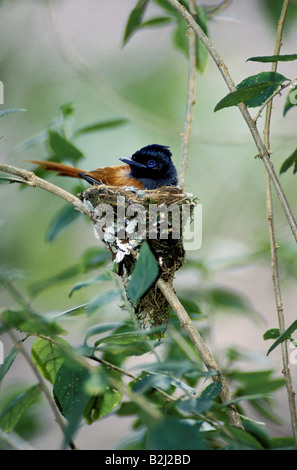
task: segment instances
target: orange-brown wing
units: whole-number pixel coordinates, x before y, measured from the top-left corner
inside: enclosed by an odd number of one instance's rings
[[[130,165],[123,165],[99,168],[90,172],[80,169],[55,162],[34,160],[30,160],[31,163],[34,163],[46,170],[58,172],[56,173],[61,176],[66,176],[84,179],[93,184],[97,182],[102,184],[114,186],[133,186],[143,190],[143,184],[129,175],[130,171]]]

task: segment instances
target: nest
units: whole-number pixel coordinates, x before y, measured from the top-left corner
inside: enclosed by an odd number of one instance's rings
[[[191,195],[185,194],[178,187],[163,187],[153,190],[140,190],[133,187],[125,188],[101,185],[91,187],[78,196],[94,212],[93,222],[95,226],[95,234],[106,244],[112,255],[112,259],[117,266],[117,273],[122,278],[125,289],[127,287],[142,243],[147,242],[159,265],[159,276],[167,282],[172,283],[176,271],[183,265],[185,258],[182,235],[184,226],[192,216],[192,211],[195,205],[195,200]],[[169,320],[169,304],[158,288],[156,280],[142,297],[136,303],[132,304],[128,296],[140,328],[147,330],[155,330],[158,338],[163,336]]]

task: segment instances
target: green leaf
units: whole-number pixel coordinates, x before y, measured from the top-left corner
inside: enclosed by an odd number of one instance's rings
[[[2,117],[8,115],[12,113],[14,113],[18,112],[23,111],[23,112],[27,110],[20,108],[10,108],[12,109],[8,109],[0,111],[0,117]]]
[[[55,378],[53,391],[55,400],[61,412],[66,419],[71,420],[75,418],[75,421],[79,415],[81,416],[89,398],[89,397],[84,388],[85,387],[85,383],[89,377],[89,371],[85,368],[73,363],[69,363],[68,361],[64,361],[57,371]]]
[[[227,95],[215,106],[214,111],[215,112],[224,108],[238,105],[240,103],[246,103],[246,101],[254,97],[259,95],[262,91],[267,89],[268,87],[272,85],[272,82],[258,84],[256,85],[252,85],[242,89],[232,92]]]
[[[40,396],[41,393],[38,385],[34,385],[21,394],[16,397],[5,406],[0,415],[0,426],[3,431],[9,433],[13,430],[24,413],[31,405],[35,403]]]
[[[237,90],[226,95],[216,106],[214,110],[215,112],[226,107],[235,106],[242,102],[246,104],[249,107],[257,107],[264,103],[275,91],[281,83],[288,79],[277,72],[263,72],[245,79],[237,85]]]
[[[97,247],[92,247],[86,250],[81,257],[80,261],[84,272],[88,272],[91,269],[96,269],[100,267],[110,260],[110,255],[109,251],[104,248],[99,247],[95,246]]]
[[[248,312],[253,312],[254,314],[252,307],[245,297],[239,293],[234,291],[223,288],[216,287],[206,291],[206,296],[209,300],[210,303],[220,308],[224,309],[240,311],[245,313]]]
[[[69,297],[71,297],[75,291],[79,290],[83,288],[88,287],[94,284],[99,283],[103,281],[109,281],[113,279],[113,273],[109,271],[104,271],[94,278],[87,281],[81,282],[79,283],[74,286],[69,294]]]
[[[10,368],[14,361],[19,351],[17,347],[18,346],[13,346],[10,351],[5,358],[2,364],[0,364],[0,382],[1,382]]]
[[[61,211],[58,211],[52,219],[49,226],[46,231],[45,238],[46,242],[51,242],[55,240],[65,229],[79,217],[80,213],[74,209],[73,205],[67,204],[62,207]]]
[[[228,435],[224,435],[224,439],[231,444],[228,447],[228,449],[233,450],[263,450],[263,447],[255,437],[247,432],[245,430],[227,425],[228,431],[229,431]]]
[[[81,273],[81,265],[77,264],[67,268],[61,272],[47,279],[38,282],[30,287],[30,291],[31,295],[35,296],[37,295],[44,290],[62,282],[71,279]]]
[[[84,344],[86,344],[89,338],[93,336],[98,335],[114,329],[120,326],[119,325],[118,321],[116,324],[115,322],[113,323],[102,324],[94,326],[87,330],[85,337]]]
[[[83,304],[60,313],[54,316],[54,318],[70,317],[77,316],[84,314],[85,314],[87,309],[88,303],[84,304]]]
[[[58,371],[60,367],[63,363],[65,359],[65,353],[63,353],[63,346],[70,346],[67,342],[61,338],[59,338],[59,342],[61,346],[56,342],[54,342],[41,338],[37,338],[33,344],[31,353],[33,362],[36,364],[37,368],[43,376],[50,382],[51,382],[53,385]]]
[[[252,57],[246,60],[249,61],[261,62],[265,63],[269,62],[274,62],[285,61],[283,62],[297,60],[297,54],[288,54],[286,55],[280,55],[266,56],[262,56]]]
[[[96,297],[90,302],[89,303],[87,307],[87,314],[89,315],[93,314],[96,310],[102,307],[107,304],[119,299],[120,297],[120,292],[117,290],[111,290],[107,292],[105,292]]]
[[[289,79],[277,72],[262,72],[258,74],[248,77],[238,84],[237,87],[238,90],[243,89],[250,86],[261,84],[269,84],[269,82],[273,82],[257,96],[252,97],[245,102],[246,106],[251,107],[257,107],[263,104],[277,89],[283,82]]]
[[[121,118],[123,119],[117,119],[105,121],[100,121],[80,128],[75,131],[74,134],[75,137],[79,136],[83,134],[99,131],[100,131],[112,128],[118,127],[129,122],[127,121],[129,120]]]
[[[284,161],[280,169],[280,174],[281,174],[285,172],[292,166],[294,166],[293,170],[293,174],[295,174],[297,171],[297,147],[294,152]]]
[[[125,332],[125,328],[126,327],[120,328],[115,331],[124,331],[124,332],[111,334],[105,337],[101,338],[95,342],[94,347],[98,349],[110,352],[117,355],[122,354],[128,357],[135,355],[141,355],[146,353],[151,350],[151,346],[148,342],[144,340],[144,335],[148,334],[146,331],[142,332],[137,331],[135,332],[131,331]]]
[[[204,413],[212,407],[215,399],[219,396],[222,387],[220,382],[213,382],[204,389],[198,398],[193,398],[191,397],[186,400],[182,400],[178,405],[178,409],[183,412],[190,413]]]
[[[143,16],[145,12],[146,8],[148,4],[148,0],[138,0],[136,5],[131,12],[129,16],[128,21],[126,25],[123,41],[123,46],[125,45],[134,33],[135,33],[142,21]]]
[[[74,114],[75,110],[75,107],[73,102],[69,102],[60,106],[60,110],[64,118],[66,118],[66,119]]]
[[[181,16],[180,15],[176,10],[171,4],[169,4],[167,0],[154,0],[154,4],[155,3],[160,7],[166,11],[166,12],[171,14],[175,17]],[[184,4],[184,2],[182,0],[180,3]]]
[[[263,394],[269,394],[284,385],[284,378],[279,378],[273,379],[271,378],[273,371],[271,370],[262,370],[253,372],[232,371],[232,378],[239,381],[243,383],[242,387],[238,392],[239,396],[244,395],[244,396],[248,395]]]
[[[21,331],[28,333],[37,334],[53,337],[60,334],[65,334],[66,332],[55,322],[35,313],[27,311],[19,311],[7,310],[2,313],[2,320],[6,328],[15,328]]]
[[[94,374],[95,384],[96,385],[94,389],[90,388],[90,384],[87,383],[86,386],[90,394],[95,395],[89,401],[83,413],[83,415],[87,423],[90,424],[98,420],[115,409],[121,401],[122,397],[122,391],[117,388],[115,388],[114,383],[119,384],[121,389],[122,381],[120,375],[116,371],[108,370],[104,371],[104,380],[100,380],[100,376],[102,372],[102,368],[96,370]],[[100,390],[98,387],[99,384]]]
[[[149,371],[143,373],[143,376],[136,381],[133,386],[133,391],[138,393],[142,393],[149,390],[153,388],[159,388],[163,390],[167,390],[171,387],[179,388],[188,393],[194,394],[197,392],[193,388],[188,386],[185,382],[175,377],[167,375],[169,374]]]
[[[283,116],[285,116],[289,110],[290,109],[297,106],[297,85],[290,89],[290,90],[287,95],[284,106],[283,112]]]
[[[278,328],[268,329],[263,335],[263,339],[265,340],[270,339],[276,339],[280,334],[280,332]]]
[[[189,298],[188,299],[180,297],[179,298],[179,299],[181,303],[187,312],[190,316],[195,315],[201,317],[202,317],[202,312],[198,304],[193,300]]]
[[[142,297],[155,281],[157,279],[159,272],[159,267],[157,262],[147,243],[148,242],[143,242],[140,248],[138,257],[134,266],[130,280],[127,289],[127,294],[131,302],[134,303],[138,301]]]
[[[151,450],[205,450],[205,444],[203,440],[203,433],[200,432],[197,424],[191,424],[182,420],[165,415],[163,419],[150,427],[147,434],[146,449]]]
[[[291,338],[292,333],[297,329],[297,320],[295,320],[277,339],[272,345],[269,349],[267,353],[267,356],[281,343],[286,340]]]
[[[161,17],[157,17],[151,18],[151,19],[141,23],[139,26],[139,28],[152,27],[157,26],[161,24],[166,24],[172,21],[173,20],[169,17],[167,16],[163,16]]]
[[[216,382],[214,382],[209,385],[203,390],[198,399],[199,400],[208,401],[212,401],[218,397],[221,391],[222,387],[221,383],[218,381]]]
[[[49,133],[49,146],[53,153],[52,158],[56,161],[60,162],[66,160],[70,162],[75,165],[83,156],[82,152],[75,146],[64,137],[58,131],[50,130]]]

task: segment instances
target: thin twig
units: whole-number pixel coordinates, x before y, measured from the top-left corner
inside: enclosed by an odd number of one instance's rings
[[[34,374],[37,379],[40,389],[44,395],[52,411],[56,421],[60,428],[64,436],[66,427],[62,419],[55,403],[41,375],[38,370],[33,363],[30,356],[22,344],[18,341],[16,337],[12,331],[8,331],[9,335],[15,344],[17,348],[24,358],[30,367]],[[75,449],[73,442],[69,442],[70,449]]]
[[[273,212],[273,207],[271,189],[271,183],[266,170],[265,173],[266,202],[271,251],[271,256],[272,278],[280,335],[285,331],[285,324],[279,274],[278,256],[277,251],[278,246],[276,241],[275,232]],[[297,419],[296,402],[295,397],[296,393],[293,387],[292,379],[290,371],[287,340],[281,343],[283,370],[288,398],[290,415],[295,445],[297,449]],[[290,0],[284,0],[278,24],[275,46],[274,55],[279,55],[282,44],[282,37],[289,1]],[[265,124],[263,132],[265,146],[270,151],[270,127],[272,111],[272,100],[267,104],[265,120]],[[272,63],[272,71],[276,73],[278,62]]]
[[[157,283],[158,287],[171,306],[178,318],[182,327],[183,327],[188,335],[206,367],[210,371],[214,371],[218,373],[211,378],[215,381],[219,381],[222,387],[220,395],[223,404],[232,402],[233,400],[231,393],[219,369],[219,367],[216,361],[211,354],[207,346],[184,308],[177,297],[172,287],[162,279],[159,279]],[[232,403],[227,409],[231,426],[232,425],[244,429],[239,415],[234,405]]]
[[[180,175],[179,182],[182,189],[185,189],[185,177],[188,161],[189,147],[192,129],[192,125],[195,103],[196,105],[196,36],[192,28],[189,28],[188,33],[189,49],[188,72],[187,97],[187,102],[185,120],[182,136],[182,140],[180,164]],[[189,8],[192,15],[196,14],[195,5],[195,0],[189,0]]]
[[[297,243],[297,223],[295,219],[282,187],[276,173],[268,151],[262,139],[255,123],[247,108],[244,103],[239,103],[238,107],[242,115],[245,120],[258,149],[259,155],[265,167],[272,182],[294,237]],[[197,36],[206,47],[217,66],[222,76],[230,91],[233,92],[237,90],[234,82],[230,75],[227,67],[211,41],[209,39],[186,8],[176,0],[167,0],[183,17],[191,28],[192,28]]]
[[[257,113],[254,118],[253,117],[255,124],[261,115],[263,111],[271,101],[272,102],[275,96],[280,95],[283,90],[291,85],[296,79],[292,80],[291,79],[288,83],[284,84],[283,84],[266,100],[260,107]]]

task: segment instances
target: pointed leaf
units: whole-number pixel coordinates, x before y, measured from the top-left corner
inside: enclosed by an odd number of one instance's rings
[[[296,149],[283,163],[280,169],[280,174],[284,173],[285,172],[292,166],[294,166],[293,170],[293,174],[295,174],[297,171],[297,147]]]
[[[251,76],[245,79],[237,85],[237,90],[224,97],[216,106],[214,110],[216,111],[228,107],[237,105],[243,101],[248,107],[257,107],[264,103],[274,92],[282,82],[289,79],[276,72],[263,72],[256,75]]]
[[[59,344],[42,338],[37,338],[33,344],[31,353],[33,361],[36,365],[41,374],[50,382],[51,382],[53,385],[58,371],[60,367],[63,363],[65,359],[65,353],[63,354],[63,346],[70,346],[68,342],[59,337],[59,342],[62,346],[59,346]]]
[[[249,100],[258,95],[265,90],[274,84],[271,82],[266,82],[262,83],[245,87],[245,88],[232,92],[227,95],[215,106],[214,110],[215,112],[223,108],[235,106],[242,102],[245,103]]]
[[[55,240],[65,229],[79,217],[80,213],[74,209],[73,205],[67,204],[62,207],[62,209],[57,212],[51,221],[49,226],[46,231],[45,238],[46,242],[51,242]]]
[[[57,335],[66,333],[57,323],[41,315],[32,312],[26,311],[17,311],[7,310],[2,313],[2,320],[6,328],[15,328],[23,332],[43,335],[53,337]]]
[[[69,297],[71,297],[75,291],[76,291],[94,284],[97,283],[104,281],[108,281],[113,279],[113,273],[112,273],[109,271],[104,271],[94,278],[87,281],[81,282],[75,285],[72,289],[69,295]]]
[[[49,146],[53,153],[54,160],[60,162],[65,160],[69,161],[74,165],[81,159],[83,155],[81,151],[64,137],[58,132],[50,129],[49,134]]]
[[[157,17],[151,18],[151,19],[141,23],[139,26],[139,28],[152,27],[157,26],[161,24],[166,24],[172,21],[173,20],[169,17],[164,16],[162,17]]]
[[[31,295],[35,296],[37,295],[44,290],[48,288],[52,287],[61,282],[71,279],[81,273],[81,266],[78,264],[65,269],[61,272],[47,279],[43,280],[42,280],[31,286],[30,287],[30,291]]]
[[[1,382],[10,368],[14,361],[19,351],[17,347],[15,346],[11,348],[11,349],[7,356],[5,358],[2,364],[0,362],[0,382]]]
[[[134,303],[138,301],[145,293],[151,286],[157,278],[159,273],[159,267],[157,262],[147,243],[148,242],[144,242],[139,250],[139,254],[132,272],[131,278],[128,285],[127,290],[127,294],[131,302]]]
[[[41,393],[38,385],[34,385],[21,394],[16,397],[5,406],[0,415],[0,426],[3,431],[9,433],[13,430],[24,413],[31,405],[35,403],[40,396]]]
[[[297,320],[295,320],[277,339],[272,345],[269,349],[267,353],[267,356],[282,342],[290,338],[292,334],[297,328]]]
[[[261,62],[265,63],[269,62],[290,61],[297,60],[297,54],[288,54],[284,55],[280,55],[266,56],[262,56],[252,57],[246,60],[249,61]]]
[[[245,101],[246,106],[251,107],[256,107],[262,105],[277,89],[284,81],[289,80],[284,76],[276,72],[260,72],[262,73],[245,78],[241,83],[237,85],[237,90],[243,89],[249,86],[266,83],[272,82],[272,84],[262,91],[260,92],[258,96],[251,97],[249,100]]]
[[[0,113],[0,117],[2,117],[8,115],[12,113],[15,113],[21,111],[26,111],[25,109],[19,108],[10,108],[12,109],[1,110]]]
[[[55,378],[53,391],[56,402],[63,416],[70,420],[75,418],[77,414],[81,416],[89,398],[84,389],[85,383],[89,376],[89,371],[85,368],[73,363],[69,363],[65,361],[59,368],[56,374]]]
[[[138,0],[137,4],[136,5],[133,9],[129,16],[127,24],[125,30],[123,41],[123,46],[127,43],[131,36],[134,34],[138,27],[141,23],[144,13],[148,4],[148,0]]]
[[[154,450],[204,450],[205,448],[205,444],[203,440],[203,434],[200,432],[199,427],[192,423],[186,422],[179,419],[164,415],[164,418],[149,428],[147,435],[147,450]]]
[[[75,137],[79,136],[83,134],[99,131],[120,126],[127,123],[129,121],[126,119],[113,119],[115,120],[101,121],[82,127],[75,131],[74,135]]]

